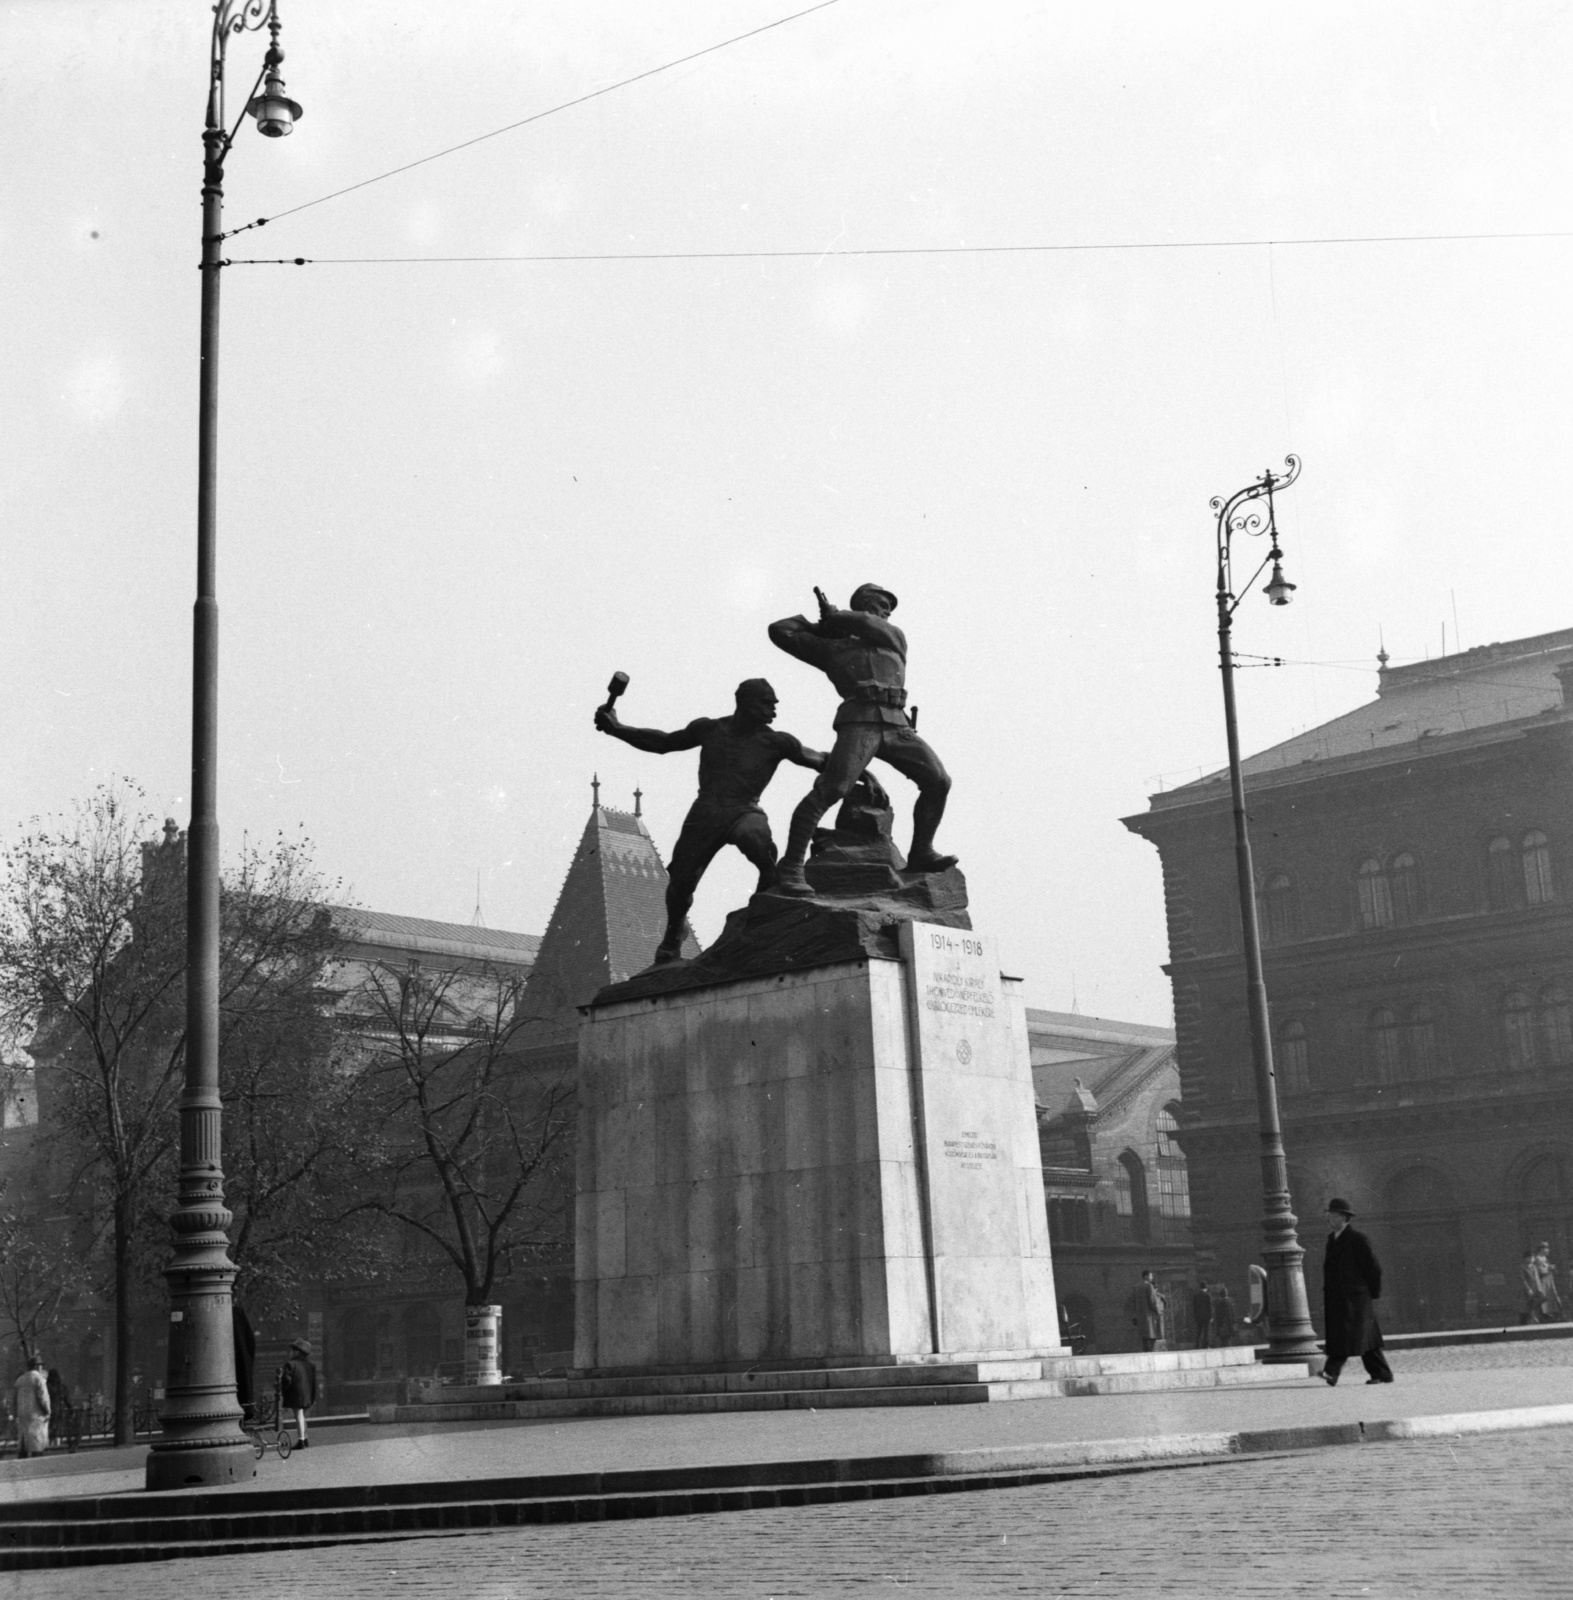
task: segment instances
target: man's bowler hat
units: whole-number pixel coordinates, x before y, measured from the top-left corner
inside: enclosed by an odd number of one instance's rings
[[[310,1342],[303,1338],[298,1338],[293,1341],[291,1349],[303,1355],[309,1355],[311,1352]]]
[[[1341,1198],[1335,1197],[1327,1203],[1326,1210],[1331,1213],[1337,1213],[1352,1219],[1356,1214],[1347,1201]]]

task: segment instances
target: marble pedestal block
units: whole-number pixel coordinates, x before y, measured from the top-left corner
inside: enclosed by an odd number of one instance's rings
[[[898,960],[872,958],[590,1007],[581,1029],[576,1268],[576,1368],[603,1373],[733,1369],[757,1363],[820,1365],[1054,1354],[1060,1351],[1024,1013],[987,937],[929,924],[904,923]]]

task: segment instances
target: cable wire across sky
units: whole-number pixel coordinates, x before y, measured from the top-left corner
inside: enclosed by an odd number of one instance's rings
[[[855,249],[805,248],[756,250],[514,254],[498,255],[231,258],[223,265],[362,265],[568,263],[798,259],[1054,253],[1354,246],[1365,245],[1505,241],[1537,241],[1573,238],[1573,230],[1362,236],[1357,235],[1296,239],[1191,240],[873,247]]]
[[[224,237],[231,237],[359,190],[528,125],[549,116],[593,100],[783,26],[836,4],[839,0],[819,0],[818,4],[596,89],[503,126],[371,177],[229,231]],[[288,264],[304,264],[296,260]]]

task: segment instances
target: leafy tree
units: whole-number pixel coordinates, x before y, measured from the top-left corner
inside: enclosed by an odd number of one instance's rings
[[[490,1304],[496,1278],[509,1262],[540,1258],[559,1251],[566,1237],[573,1115],[573,1080],[559,1053],[528,1049],[533,1020],[523,1009],[524,975],[479,963],[461,963],[441,969],[373,964],[346,1001],[364,1050],[364,1073],[376,1134],[365,1173],[365,1209],[403,1225],[428,1254],[446,1263],[462,1282],[466,1305]]]
[[[0,1021],[18,1031],[38,1064],[39,1126],[54,1153],[54,1181],[78,1213],[91,1210],[108,1245],[107,1288],[114,1305],[116,1439],[132,1439],[133,1335],[138,1298],[155,1291],[154,1262],[168,1255],[163,1220],[173,1196],[178,1144],[177,1106],[184,1075],[185,851],[173,822],[164,824],[162,843],[146,842],[157,826],[134,786],[123,781],[102,786],[67,818],[34,823],[0,859]],[[220,1046],[243,1126],[317,1076],[308,1069],[322,1047],[323,975],[337,947],[330,911],[305,842],[279,837],[266,852],[248,844],[224,881],[221,899]],[[245,1246],[259,1264],[285,1241],[308,1238],[317,1220],[323,1173],[339,1147],[323,1132],[334,1111],[331,1092],[326,1106],[310,1099],[258,1166],[263,1140],[230,1145],[227,1189],[239,1203]]]

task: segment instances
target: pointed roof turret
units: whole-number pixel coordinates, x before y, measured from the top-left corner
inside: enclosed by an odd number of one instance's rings
[[[537,1017],[577,1029],[576,1008],[589,1002],[603,985],[624,980],[649,966],[666,927],[665,894],[669,876],[642,817],[598,804],[593,805],[530,974],[524,1005]],[[689,931],[681,952],[686,959],[698,954],[698,944]]]

